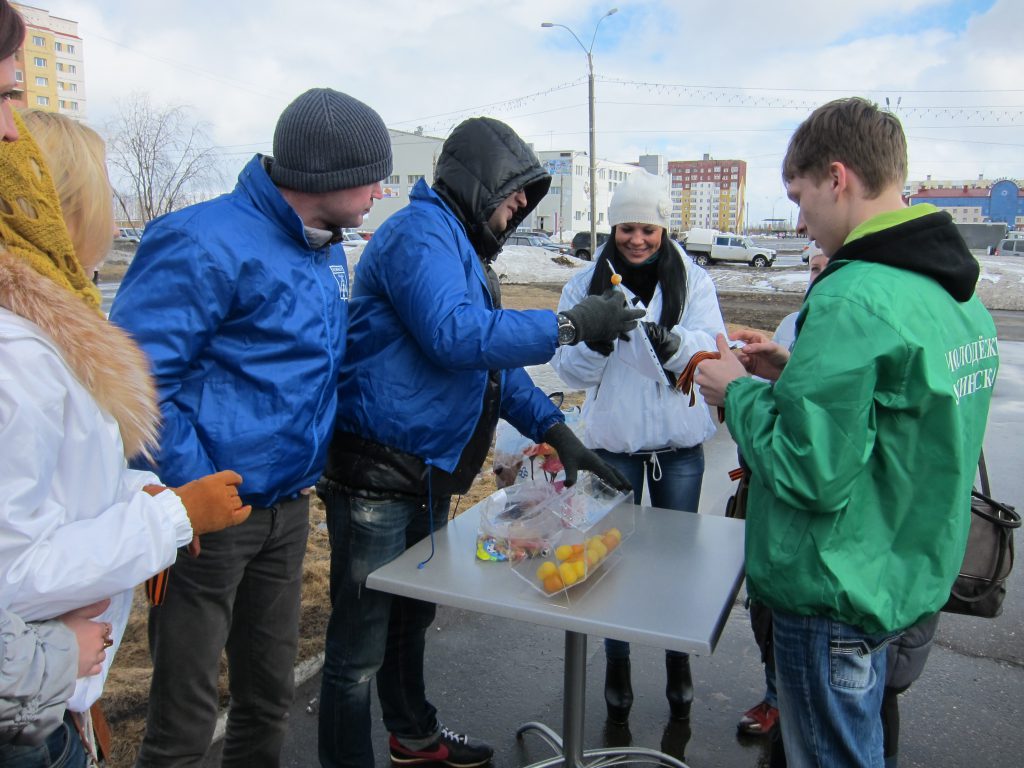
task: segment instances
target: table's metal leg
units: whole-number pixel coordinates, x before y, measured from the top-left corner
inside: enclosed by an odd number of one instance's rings
[[[587,638],[585,634],[566,631],[565,638],[563,700],[563,739],[559,737],[550,727],[538,722],[526,723],[517,730],[517,737],[521,737],[526,731],[536,731],[546,743],[561,754],[533,764],[529,768],[552,768],[561,764],[568,768],[594,768],[631,763],[659,764],[671,768],[687,768],[686,764],[657,750],[640,747],[622,747],[587,750],[583,749],[585,714],[586,676],[586,654]]]
[[[587,635],[580,633],[568,631],[565,634],[563,724],[563,751],[567,768],[580,768],[583,764],[583,738],[585,718],[586,664]]]

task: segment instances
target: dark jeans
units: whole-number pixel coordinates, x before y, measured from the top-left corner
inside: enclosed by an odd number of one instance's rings
[[[634,503],[641,504],[644,485],[646,481],[652,506],[695,513],[698,509],[704,469],[704,456],[702,444],[692,447],[657,453],[655,461],[651,453],[621,454],[598,449],[597,453],[606,461],[625,475],[633,487]],[[605,638],[606,657],[610,659],[629,658],[630,646],[628,642]],[[673,651],[666,651],[666,656],[686,657],[689,655]]]
[[[267,508],[254,509],[249,519],[239,526],[201,537],[201,554],[195,560],[181,553],[172,569],[164,603],[150,611],[149,640],[154,667],[145,733],[137,766],[200,766],[211,742],[218,713],[218,670],[222,649],[227,649],[231,701],[222,756],[223,766],[277,766],[294,691],[294,665],[297,649],[302,569],[308,535],[309,498],[303,497]]]
[[[9,744],[0,746],[0,765],[4,768],[87,768],[86,755],[81,740],[69,714],[65,713],[64,720],[47,738],[44,743],[34,747]]]
[[[409,747],[425,746],[440,732],[434,706],[426,699],[423,668],[426,630],[434,620],[436,605],[365,588],[365,579],[372,571],[394,559],[430,532],[426,500],[370,500],[348,495],[329,482],[321,481],[317,491],[325,502],[332,549],[331,578],[332,612],[327,631],[321,693],[318,752],[321,765],[329,767],[374,768],[370,715],[370,680],[375,676],[386,729]],[[445,497],[433,501],[433,525],[435,532],[447,524],[450,499]]]

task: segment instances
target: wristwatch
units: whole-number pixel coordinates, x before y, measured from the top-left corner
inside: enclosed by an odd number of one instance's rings
[[[577,332],[576,328],[571,319],[562,313],[557,314],[558,332],[558,343],[560,346],[565,345],[570,345],[576,343]]]

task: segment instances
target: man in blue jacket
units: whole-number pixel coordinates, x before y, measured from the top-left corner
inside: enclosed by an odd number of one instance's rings
[[[370,680],[375,674],[394,764],[441,763],[459,768],[486,764],[493,752],[488,745],[443,727],[425,694],[423,676],[425,632],[434,617],[435,605],[364,589],[367,574],[402,553],[410,545],[447,524],[451,496],[466,492],[486,458],[499,415],[536,441],[546,441],[558,451],[571,485],[580,469],[591,470],[621,488],[627,481],[575,438],[560,412],[521,368],[550,360],[559,343],[608,341],[631,329],[642,311],[628,309],[621,291],[589,297],[560,316],[548,310],[501,310],[499,283],[491,265],[507,238],[546,194],[551,181],[530,147],[502,122],[476,117],[458,125],[441,149],[432,189],[421,179],[410,192],[410,204],[389,218],[375,233],[357,266],[337,426],[319,491],[327,506],[332,548],[332,614],[328,628],[320,714],[319,752],[322,765],[370,768],[375,764],[370,734]]]
[[[146,730],[138,766],[198,765],[211,742],[218,710],[217,681],[219,657],[227,645],[231,700],[222,761],[225,766],[277,766],[293,692],[302,566],[308,532],[308,497],[302,493],[321,475],[337,409],[339,372],[345,351],[350,286],[340,229],[358,226],[381,193],[380,181],[392,172],[391,140],[382,119],[371,108],[347,95],[324,87],[304,92],[281,114],[274,133],[273,158],[256,155],[241,172],[235,191],[151,221],[114,303],[110,318],[133,334],[151,360],[160,395],[163,424],[155,467],[168,485],[177,485],[230,466],[246,478],[239,493],[255,509],[245,525],[203,537],[199,557],[180,556],[173,568],[165,601],[150,612],[149,635],[154,668]]]

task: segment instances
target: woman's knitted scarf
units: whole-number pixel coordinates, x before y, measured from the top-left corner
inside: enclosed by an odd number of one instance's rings
[[[98,312],[101,305],[100,293],[75,256],[74,248],[64,222],[58,197],[52,177],[39,148],[16,111],[13,116],[20,135],[18,140],[0,142],[0,247],[26,262],[37,272],[63,288],[77,295]]]

